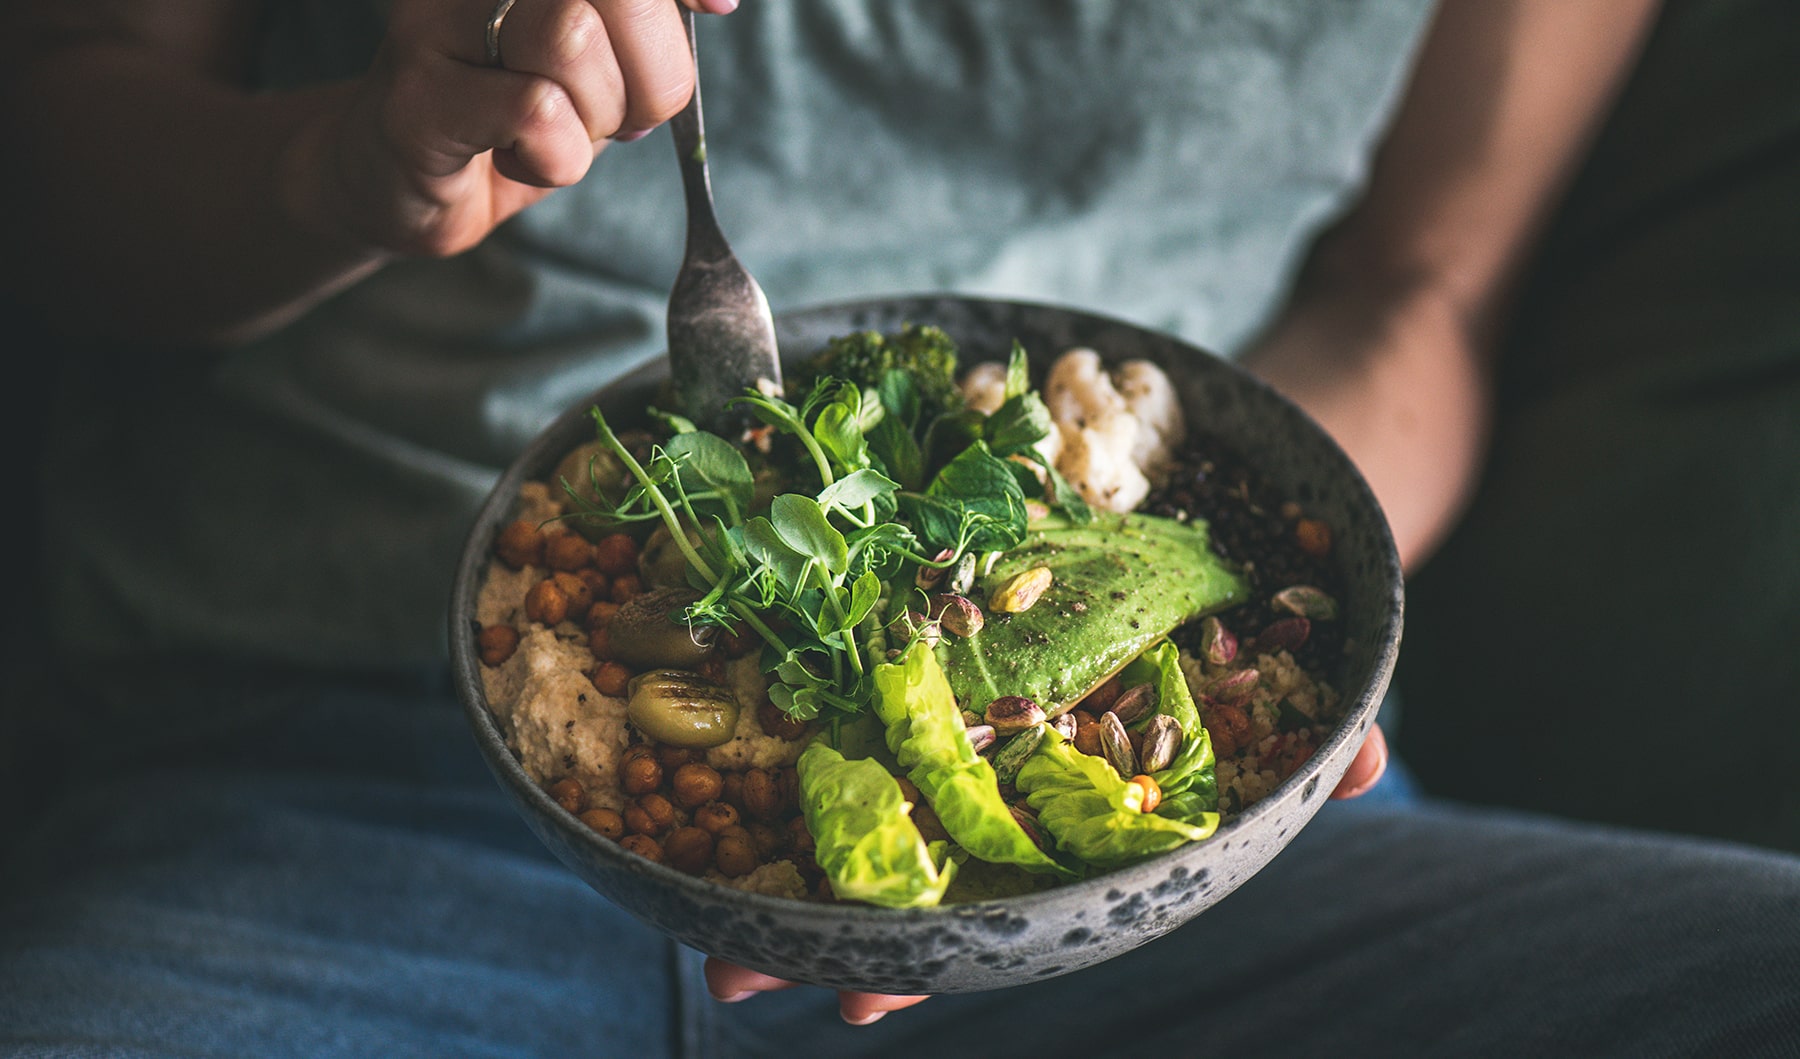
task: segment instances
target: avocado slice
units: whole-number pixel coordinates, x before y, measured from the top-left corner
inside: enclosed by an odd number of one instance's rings
[[[971,595],[986,611],[985,627],[968,638],[949,638],[937,648],[949,682],[963,708],[978,712],[1000,695],[1020,695],[1036,701],[1051,717],[1063,712],[1176,627],[1201,616],[1241,603],[1248,597],[1248,584],[1238,570],[1211,550],[1207,524],[1138,514],[1104,515],[1081,525],[1056,515],[1033,524],[1023,544],[1007,552],[975,585]],[[1051,588],[1027,610],[1006,615],[987,606],[992,592],[1011,578],[1035,566],[1047,566],[1055,576]]]

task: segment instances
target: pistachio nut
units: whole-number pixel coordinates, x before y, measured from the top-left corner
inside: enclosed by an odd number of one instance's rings
[[[1000,735],[1012,735],[1032,726],[1040,724],[1046,720],[1046,713],[1037,703],[1028,698],[1020,696],[1003,696],[990,702],[985,710],[984,719]]]
[[[1320,589],[1306,585],[1295,585],[1281,590],[1273,595],[1270,603],[1275,607],[1308,620],[1331,621],[1338,617],[1338,606],[1336,600]]]
[[[909,610],[906,615],[908,626],[927,647],[935,648],[941,640],[941,629],[938,623],[929,619],[920,612]]]
[[[1102,755],[1122,779],[1127,779],[1138,772],[1136,755],[1130,744],[1128,735],[1116,714],[1109,712],[1101,715],[1099,727]]]
[[[1214,702],[1238,705],[1248,700],[1260,682],[1260,671],[1254,668],[1246,668],[1228,673],[1207,685],[1202,693],[1205,698]]]
[[[1230,664],[1237,654],[1239,645],[1236,636],[1215,616],[1207,616],[1201,623],[1199,631],[1199,653],[1204,660],[1212,665],[1223,666]]]
[[[1016,781],[1019,770],[1041,744],[1048,730],[1048,724],[1040,722],[1016,734],[995,753],[993,760],[993,766],[1001,783],[1010,785]]]
[[[1152,717],[1144,729],[1142,742],[1139,753],[1139,766],[1146,773],[1158,772],[1168,767],[1180,749],[1185,735],[1178,723],[1171,717],[1165,714],[1159,714]]]
[[[1078,728],[1077,720],[1072,712],[1064,712],[1050,721],[1050,726],[1066,740],[1073,742]]]
[[[1276,620],[1259,632],[1254,642],[1254,650],[1259,653],[1272,653],[1278,650],[1296,651],[1305,643],[1310,634],[1310,621],[1307,617],[1296,616]]]
[[[952,567],[947,586],[952,593],[965,596],[972,590],[975,578],[977,563],[975,553],[965,552]]]
[[[961,595],[938,595],[933,598],[934,609],[944,630],[959,637],[968,637],[980,632],[985,623],[984,613],[974,602]]]
[[[1008,807],[1011,815],[1030,840],[1041,850],[1050,852],[1050,839],[1036,815],[1024,804],[1013,804]]]
[[[1049,567],[1036,566],[1007,579],[994,589],[989,598],[989,608],[1005,613],[1017,613],[1025,611],[1034,605],[1052,585],[1054,577]]]
[[[965,728],[965,733],[974,751],[978,754],[984,751],[995,743],[997,738],[996,730],[993,726],[985,724],[975,724]]]
[[[632,680],[629,686],[628,719],[646,736],[659,742],[686,748],[706,748],[721,745],[732,738],[738,721],[739,704],[728,689],[696,673],[677,669],[656,669],[642,674]]]
[[[1154,712],[1158,704],[1158,690],[1154,683],[1143,683],[1125,690],[1106,711],[1117,716],[1120,722],[1127,725],[1135,723]]]
[[[921,589],[928,591],[938,586],[943,580],[945,576],[945,567],[935,565],[921,565],[915,575],[915,585]],[[943,549],[934,556],[934,563],[946,563],[954,553],[951,549]]]

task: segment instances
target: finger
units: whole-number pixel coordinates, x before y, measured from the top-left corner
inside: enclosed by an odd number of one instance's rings
[[[382,119],[383,133],[403,164],[428,177],[446,177],[460,170],[473,156],[491,148],[509,152],[512,162],[509,178],[538,187],[566,186],[579,180],[593,160],[593,146],[567,94],[552,81],[533,75],[498,69],[474,69],[448,58],[427,56],[404,69],[393,86]]]
[[[617,133],[626,115],[626,85],[604,21],[589,0],[525,0],[514,5],[502,26],[502,54],[506,70],[538,75],[558,84],[567,93],[592,143]]]
[[[728,1003],[735,1003],[761,992],[777,991],[794,987],[796,983],[757,972],[709,956],[702,967],[710,994],[716,999]]]
[[[929,995],[893,995],[850,992],[840,992],[840,1015],[847,1023],[860,1026],[872,1024],[890,1012],[905,1009],[930,999]]]
[[[682,109],[692,95],[694,82],[693,63],[682,18],[676,6],[663,0],[591,0],[603,19],[626,86],[626,115],[620,128],[627,133],[660,125]]]
[[[736,10],[739,5],[739,0],[682,0],[683,5],[699,14],[708,14],[721,15],[728,14]]]
[[[1390,755],[1383,730],[1378,725],[1373,727],[1337,786],[1331,795],[1333,799],[1347,799],[1362,795],[1375,785],[1385,771]]]

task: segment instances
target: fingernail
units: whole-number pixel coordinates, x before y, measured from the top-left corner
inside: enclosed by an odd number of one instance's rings
[[[855,1026],[868,1026],[882,1019],[889,1012],[878,1010],[860,1019],[852,1019],[844,1015],[844,1021],[849,1024]]]
[[[719,15],[728,14],[736,10],[739,5],[739,0],[701,0],[702,5],[708,12]]]
[[[721,1003],[738,1003],[756,995],[756,990],[744,990],[728,995],[713,994],[714,998]]]
[[[614,142],[623,143],[627,143],[642,139],[654,131],[654,127],[616,134],[611,138]]]

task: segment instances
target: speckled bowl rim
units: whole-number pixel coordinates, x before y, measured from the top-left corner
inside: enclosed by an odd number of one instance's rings
[[[458,693],[476,741],[497,777],[538,814],[531,826],[552,825],[614,867],[705,900],[741,902],[747,910],[786,914],[802,904],[791,899],[735,890],[636,856],[576,820],[531,779],[503,739],[486,700],[471,624],[494,533],[513,510],[520,485],[538,469],[553,466],[563,453],[555,443],[601,394],[654,382],[665,376],[666,360],[659,354],[581,400],[546,427],[503,472],[476,515],[458,566],[450,603],[451,669]],[[827,927],[840,923],[924,923],[947,916],[980,917],[1002,911],[1027,913],[1063,902],[1074,892],[1091,890],[1096,896],[1116,884],[1109,879],[1256,831],[1260,821],[1298,788],[1309,801],[1328,778],[1334,787],[1353,755],[1341,753],[1347,741],[1362,739],[1378,710],[1398,655],[1404,603],[1403,580],[1391,536],[1386,534],[1386,579],[1392,587],[1385,618],[1376,631],[1374,678],[1348,703],[1337,727],[1309,760],[1282,783],[1207,839],[1109,873],[1031,893],[927,908],[893,909],[851,903],[805,905],[809,917]],[[1310,417],[1247,370],[1208,351],[1134,323],[1086,310],[1024,300],[983,298],[928,292],[890,297],[854,299],[802,307],[778,314],[778,322],[944,302],[977,303],[1006,309],[1064,314],[1155,336],[1236,375],[1243,386],[1259,390],[1310,423]],[[1357,501],[1379,514],[1380,507],[1368,485],[1347,455],[1314,423],[1314,428],[1340,459]],[[1335,775],[1325,775],[1327,762],[1336,763]],[[1283,847],[1299,831],[1281,837]]]

